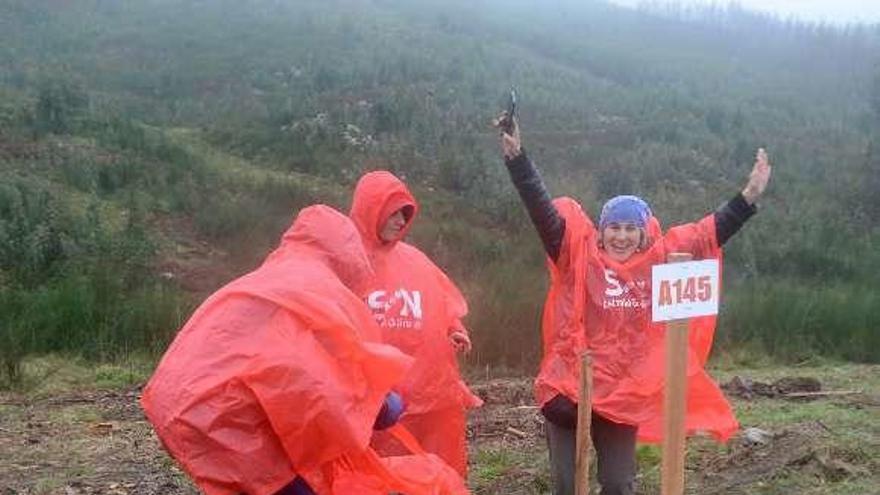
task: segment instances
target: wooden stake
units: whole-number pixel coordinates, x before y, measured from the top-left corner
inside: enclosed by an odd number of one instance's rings
[[[581,374],[576,441],[576,478],[575,483],[576,495],[589,495],[590,488],[589,480],[590,457],[589,452],[591,441],[591,402],[592,380],[592,364],[590,355],[585,352],[582,357],[581,364]]]
[[[662,495],[684,495],[684,472],[686,440],[685,422],[686,406],[686,376],[688,341],[688,329],[689,319],[668,321],[666,332],[666,375],[664,405],[664,435],[662,455]],[[668,261],[672,263],[690,261],[693,255],[686,253],[670,253]]]

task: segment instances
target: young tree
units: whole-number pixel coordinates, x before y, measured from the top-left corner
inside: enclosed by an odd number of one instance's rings
[[[876,133],[880,133],[880,62],[878,62],[878,66],[874,77],[871,96],[871,106],[874,112],[875,120],[875,129]]]
[[[870,97],[874,116],[872,130],[872,137],[868,145],[860,182],[861,186],[862,212],[869,222],[875,226],[880,225],[878,218],[880,214],[880,198],[876,193],[880,188],[880,68],[878,68],[873,81],[872,91]]]

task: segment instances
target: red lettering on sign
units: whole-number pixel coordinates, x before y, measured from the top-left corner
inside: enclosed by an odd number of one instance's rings
[[[677,279],[676,281],[672,283],[675,289],[675,304],[682,304],[682,286],[683,284],[681,279]]]
[[[699,300],[704,302],[709,301],[712,297],[712,293],[711,276],[701,276],[698,281],[698,296]]]
[[[695,302],[696,298],[696,281],[694,277],[687,278],[684,289],[683,299],[690,302]]]
[[[673,301],[672,300],[670,284],[668,280],[663,280],[660,285],[659,290],[658,306],[672,305]]]

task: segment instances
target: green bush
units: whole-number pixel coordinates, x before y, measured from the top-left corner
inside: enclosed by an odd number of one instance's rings
[[[64,238],[64,230],[65,218],[59,205],[53,201],[48,190],[38,187],[27,181],[13,176],[7,176],[0,184],[0,270],[4,270],[15,280],[31,285],[50,275],[56,263],[65,257]]]
[[[112,223],[104,220],[95,202],[83,215],[62,212],[66,206],[38,184],[14,178],[0,188],[0,271],[5,276],[0,288],[0,381],[14,384],[20,377],[20,360],[26,355],[35,353],[64,352],[96,359],[111,359],[137,350],[160,351],[179,327],[188,307],[179,290],[160,281],[150,272],[150,263],[154,254],[154,245],[146,228],[142,209],[134,195],[127,200],[124,221]]]
[[[723,346],[735,346],[755,343],[774,356],[795,361],[815,355],[834,356],[862,362],[880,362],[880,333],[876,332],[880,324],[880,295],[869,286],[844,282],[831,282],[815,279],[772,279],[763,277],[755,280],[749,280],[728,291],[725,297],[719,329],[719,338]]]
[[[0,364],[0,382],[15,383],[20,377],[20,359],[29,354],[64,353],[101,361],[112,361],[138,351],[145,351],[157,354],[163,351],[188,314],[190,308],[176,288],[156,281],[145,283],[135,288],[126,287],[125,278],[119,275],[119,266],[95,266],[96,272],[71,275],[51,282],[35,289],[8,289],[0,292]]]
[[[83,116],[88,104],[88,96],[79,84],[68,79],[52,79],[45,81],[39,86],[36,105],[34,111],[34,130],[39,134],[64,134],[74,130]]]

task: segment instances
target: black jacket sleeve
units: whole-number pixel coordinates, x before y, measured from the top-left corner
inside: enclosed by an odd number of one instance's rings
[[[744,198],[741,193],[738,194],[716,210],[715,215],[716,238],[719,246],[724,245],[733,235],[737,233],[748,219],[758,211],[754,205],[749,205]]]
[[[565,220],[561,217],[553,204],[540,175],[535,166],[523,151],[520,155],[505,162],[512,181],[518,192],[539,235],[549,257],[554,261],[558,259],[565,230]],[[741,229],[744,224],[757,210],[755,206],[747,203],[741,193],[739,193],[715,211],[716,236],[719,246],[723,246],[727,241]]]
[[[555,262],[559,256],[565,229],[565,221],[554,206],[538,171],[523,151],[519,156],[505,161],[512,181],[518,192],[539,235],[549,257]]]

